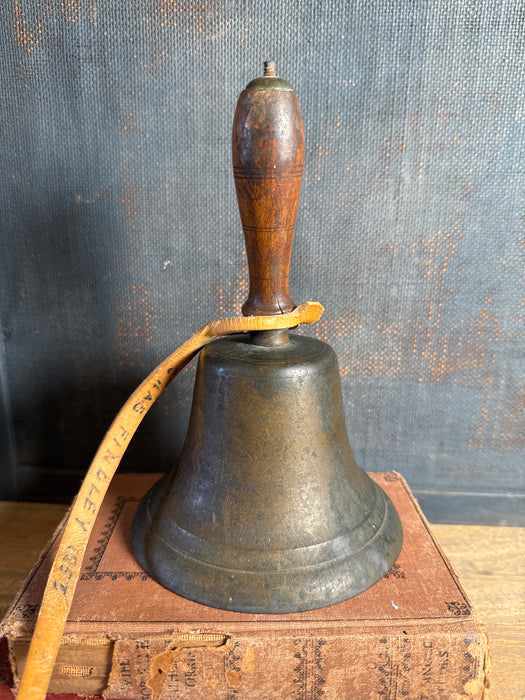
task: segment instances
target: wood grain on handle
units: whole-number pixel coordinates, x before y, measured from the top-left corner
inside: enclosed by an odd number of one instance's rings
[[[272,77],[264,77],[251,82],[239,97],[233,125],[233,166],[237,195],[247,252],[250,278],[249,296],[243,307],[244,316],[281,314],[290,312],[295,306],[289,291],[289,272],[294,231],[301,187],[304,158],[304,136],[302,118],[297,97],[286,81]]]

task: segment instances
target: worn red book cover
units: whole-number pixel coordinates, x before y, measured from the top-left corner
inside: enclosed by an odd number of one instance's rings
[[[484,698],[489,657],[487,636],[451,566],[441,550],[405,481],[396,473],[370,474],[393,500],[403,523],[404,545],[397,563],[384,578],[365,592],[343,603],[304,613],[276,615],[234,613],[194,603],[173,594],[151,579],[135,560],[129,541],[130,524],[139,500],[160,475],[151,474],[117,475],[110,487],[92,535],[49,690],[129,700],[137,698],[292,698],[297,700],[319,698]],[[7,639],[15,685],[22,672],[43,589],[63,526],[60,526],[20,591],[3,622],[1,632]]]

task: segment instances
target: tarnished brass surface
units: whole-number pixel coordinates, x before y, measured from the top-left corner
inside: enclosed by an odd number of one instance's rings
[[[190,599],[216,607],[244,612],[277,613],[308,610],[338,602],[367,589],[388,571],[401,549],[402,531],[398,515],[382,490],[355,464],[347,438],[336,355],[326,343],[310,338],[291,335],[288,343],[276,346],[253,345],[246,336],[217,340],[200,353],[189,432],[178,465],[151,490],[140,506],[131,530],[134,549],[143,567],[164,586]]]

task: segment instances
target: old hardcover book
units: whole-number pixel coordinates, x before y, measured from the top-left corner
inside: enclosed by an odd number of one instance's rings
[[[306,613],[278,615],[239,614],[211,608],[180,598],[153,581],[137,564],[129,543],[130,524],[138,502],[159,475],[118,475],[107,494],[92,536],[57,661],[50,690],[117,699],[153,698],[292,698],[297,700],[319,698],[484,698],[489,656],[487,636],[452,568],[432,534],[405,481],[397,473],[371,474],[392,498],[403,522],[404,545],[397,563],[385,577],[367,591],[343,603]],[[63,525],[59,528],[18,594],[0,629],[8,641],[12,669],[16,685],[23,668],[44,585]]]

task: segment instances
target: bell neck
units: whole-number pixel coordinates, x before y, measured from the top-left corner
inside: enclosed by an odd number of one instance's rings
[[[251,332],[250,335],[250,344],[266,347],[274,347],[284,345],[289,342],[289,329],[278,329],[276,330],[267,330]]]

